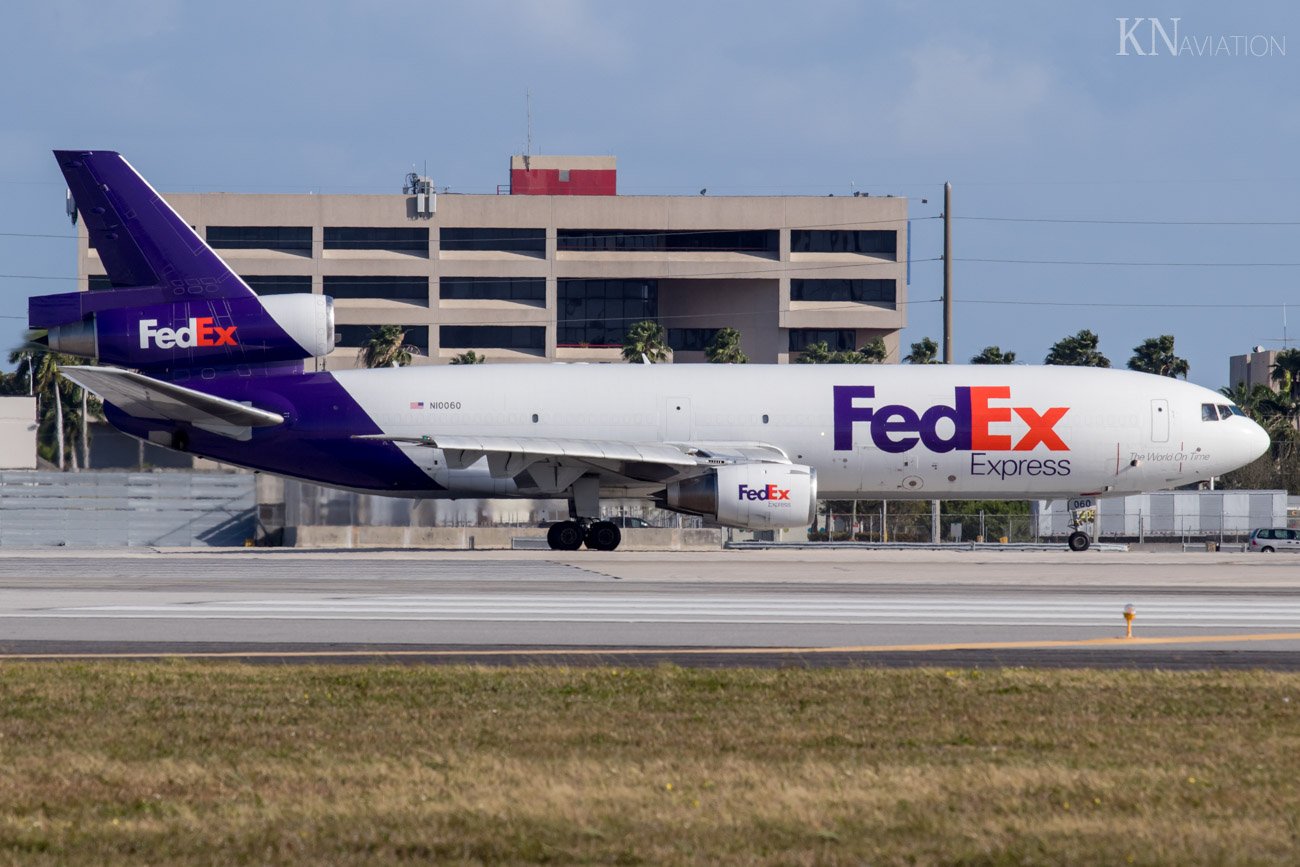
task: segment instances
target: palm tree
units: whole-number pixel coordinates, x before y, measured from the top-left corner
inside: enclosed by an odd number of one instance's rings
[[[102,418],[102,403],[59,374],[60,366],[81,363],[81,359],[37,348],[24,348],[10,353],[9,361],[18,365],[13,375],[17,383],[30,384],[30,393],[37,397],[38,436],[44,455],[63,470],[68,459],[67,443],[80,444],[81,466],[88,466],[89,435],[88,423],[91,418]],[[74,469],[79,465],[74,451],[70,460]]]
[[[1300,348],[1288,348],[1278,352],[1275,363],[1271,366],[1271,379],[1279,384],[1282,392],[1288,396],[1293,402],[1300,401]]]
[[[876,338],[858,350],[849,350],[831,351],[826,340],[809,344],[795,360],[795,363],[808,364],[867,364],[882,363],[887,356],[887,348],[881,338]]]
[[[1108,358],[1098,351],[1099,337],[1088,329],[1083,329],[1073,336],[1063,338],[1051,347],[1044,363],[1048,365],[1085,366],[1108,368],[1112,365]]]
[[[1264,386],[1248,387],[1244,382],[1240,382],[1236,385],[1231,387],[1226,386],[1219,388],[1219,393],[1230,400],[1243,410],[1249,416],[1254,417],[1261,399],[1261,391],[1266,394],[1272,392]]]
[[[1232,401],[1267,431],[1275,444],[1288,443],[1300,436],[1293,421],[1297,414],[1298,406],[1288,395],[1276,393],[1264,385],[1247,386],[1242,382],[1233,387],[1224,387],[1219,390],[1221,394]]]
[[[624,339],[621,356],[628,362],[641,362],[643,358],[651,363],[667,361],[671,353],[666,341],[666,332],[662,325],[652,320],[644,320],[631,324]]]
[[[807,344],[796,359],[794,363],[805,364],[821,364],[832,363],[831,358],[837,353],[832,353],[826,340]]]
[[[941,363],[938,359],[938,346],[932,338],[924,337],[919,341],[911,344],[911,352],[905,357],[905,361],[910,364],[934,364]]]
[[[1134,354],[1127,363],[1128,369],[1175,378],[1179,376],[1186,378],[1189,371],[1189,364],[1187,360],[1174,354],[1174,335],[1162,335],[1158,337],[1148,338],[1134,348]]]
[[[887,357],[888,351],[886,346],[882,338],[877,337],[858,349],[856,353],[861,358],[852,363],[884,363]]]
[[[419,352],[418,348],[405,342],[405,327],[398,325],[381,325],[371,329],[366,342],[358,353],[359,364],[367,368],[408,366]]]
[[[740,345],[741,335],[737,329],[730,327],[724,327],[717,332],[706,347],[706,358],[710,363],[733,364],[744,364],[748,362],[748,357],[742,350]]]
[[[970,364],[983,365],[1007,365],[1015,363],[1016,355],[1014,351],[1003,352],[996,344],[986,347],[970,359]]]
[[[465,352],[458,354],[451,359],[450,363],[454,365],[466,365],[481,364],[486,362],[486,357],[477,353],[472,349]]]

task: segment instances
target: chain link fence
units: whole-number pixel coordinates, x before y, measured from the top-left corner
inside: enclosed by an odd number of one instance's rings
[[[1300,527],[1300,517],[1289,517],[1287,492],[1276,491],[1168,491],[1099,500],[1079,528],[1095,539],[1129,542],[1195,542],[1244,543],[1253,529],[1265,527]],[[859,501],[858,508],[826,508],[808,537],[815,540],[887,543],[1018,543],[1063,542],[1074,529],[1074,518],[1064,501],[1030,501],[1029,513],[1011,514],[984,510],[956,512],[919,510],[916,501]]]

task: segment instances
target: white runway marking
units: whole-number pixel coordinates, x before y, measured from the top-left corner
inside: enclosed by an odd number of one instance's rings
[[[403,595],[176,601],[156,604],[119,604],[2,611],[0,617],[191,620],[353,620],[376,621],[662,623],[879,625],[888,624],[942,625],[1122,626],[1121,609],[1130,601],[1138,607],[1138,625],[1163,627],[1294,628],[1300,625],[1300,600],[1245,595],[1228,598],[1205,595],[1102,597],[1096,595],[1042,594],[977,598],[971,596],[807,594],[674,594],[656,593],[556,594],[489,594]]]

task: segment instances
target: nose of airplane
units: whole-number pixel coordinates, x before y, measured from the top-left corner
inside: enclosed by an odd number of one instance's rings
[[[1253,461],[1265,453],[1271,445],[1271,439],[1267,431],[1252,419],[1241,418],[1246,424],[1242,426],[1244,429],[1240,437],[1241,463],[1244,465]]]

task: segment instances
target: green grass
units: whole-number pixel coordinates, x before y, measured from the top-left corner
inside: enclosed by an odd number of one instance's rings
[[[1300,818],[1300,676],[1280,673],[1190,673],[1009,670],[737,670],[414,667],[256,667],[229,663],[0,665],[0,862],[25,864],[138,863],[215,864],[449,862],[1048,864],[1261,863],[1297,860]]]

